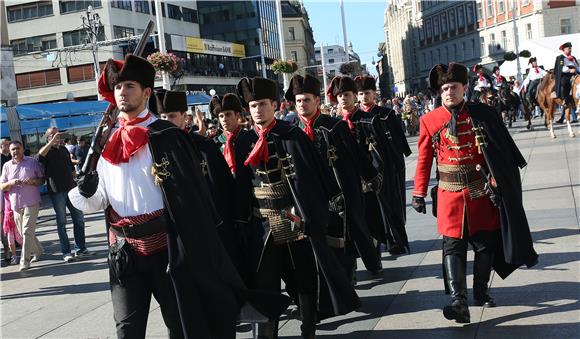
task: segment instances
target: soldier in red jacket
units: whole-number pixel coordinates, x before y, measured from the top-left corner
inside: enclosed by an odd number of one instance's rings
[[[452,297],[452,304],[444,308],[444,317],[462,323],[471,322],[467,303],[466,268],[467,245],[471,244],[475,251],[473,292],[476,305],[491,307],[496,305],[488,293],[488,283],[492,266],[503,279],[523,263],[532,267],[537,261],[537,255],[533,249],[529,229],[521,201],[521,186],[518,167],[525,167],[525,161],[505,128],[494,114],[493,109],[482,104],[466,104],[464,97],[467,81],[467,70],[464,65],[453,63],[449,65],[437,65],[431,70],[429,78],[431,89],[441,92],[442,106],[423,116],[420,121],[419,151],[413,191],[413,208],[422,213],[426,212],[425,203],[433,159],[436,158],[438,186],[434,195],[434,214],[437,218],[438,232],[443,235],[443,249],[446,286]],[[488,172],[494,173],[494,177],[481,175]],[[517,246],[509,241],[519,241]]]

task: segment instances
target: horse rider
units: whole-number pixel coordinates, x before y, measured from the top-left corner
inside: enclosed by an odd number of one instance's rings
[[[523,86],[522,97],[535,107],[539,106],[536,99],[538,86],[541,80],[547,72],[543,68],[538,66],[536,57],[530,57],[528,64],[532,65],[528,72],[527,76],[522,85]],[[537,114],[534,115],[537,116]]]
[[[493,89],[496,93],[500,91],[500,89],[504,88],[509,85],[508,84],[506,78],[501,75],[500,74],[500,70],[499,66],[495,66],[493,69],[492,80]]]
[[[478,64],[473,67],[473,72],[477,74],[472,78],[472,90],[471,99],[474,101],[481,101],[482,93],[491,89],[493,81],[488,75],[483,72],[483,66],[480,64]]]
[[[572,87],[571,81],[572,77],[580,71],[580,65],[575,57],[571,54],[572,46],[571,42],[566,42],[558,48],[562,51],[562,54],[556,57],[554,68],[555,82],[555,87],[551,95],[552,98],[561,98],[572,111],[574,105],[573,97],[570,92]],[[563,114],[558,122],[562,124],[564,115]]]

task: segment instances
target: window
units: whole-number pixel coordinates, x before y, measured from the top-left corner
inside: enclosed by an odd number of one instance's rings
[[[533,35],[532,34],[532,27],[531,23],[528,23],[526,26],[526,31],[527,39],[532,39]]]
[[[483,19],[483,13],[482,2],[477,2],[476,8],[477,10],[477,19],[478,21]]]
[[[467,24],[469,26],[473,24],[475,20],[474,19],[473,4],[471,3],[467,3],[466,6]]]
[[[117,26],[113,26],[113,35],[114,39],[122,38],[127,37],[134,36],[135,34],[134,29],[130,27]]]
[[[156,15],[156,9],[155,2],[153,1],[151,1],[151,9],[152,15]],[[162,17],[166,17],[165,7],[165,3],[163,2],[161,2],[160,5],[161,5],[162,13]]]
[[[456,18],[455,11],[450,11],[449,14],[449,30],[451,31],[455,31],[456,27]]]
[[[120,9],[132,11],[132,7],[131,0],[111,0],[111,7]]]
[[[495,35],[493,32],[491,35],[490,33],[490,54],[494,53],[496,48],[497,48],[496,44]]]
[[[434,32],[434,36],[437,37],[439,36],[440,32],[439,22],[439,18],[437,17],[433,19]]]
[[[501,32],[501,46],[503,49],[507,49],[507,34],[505,30],[504,30],[502,31]]]
[[[505,1],[503,0],[497,0],[498,4],[498,12],[501,13],[505,12]]]
[[[330,70],[329,73],[330,76],[333,77],[336,75],[336,70]]]
[[[460,52],[459,50],[459,55],[457,59],[458,61],[462,61],[465,60],[466,44],[465,42],[462,42]]]
[[[331,64],[335,62],[335,59],[328,59],[328,63]]]
[[[149,14],[150,13],[149,8],[149,2],[147,1],[135,0],[134,5],[135,3],[135,11],[141,13]]]
[[[457,18],[458,28],[463,28],[465,25],[465,21],[464,10],[463,6],[457,8]]]
[[[289,40],[296,40],[295,37],[295,31],[294,27],[289,27]]]
[[[446,14],[442,14],[444,15],[441,15],[441,20],[440,18],[441,24],[441,32],[444,34],[446,34],[448,30],[447,19],[447,18]]]
[[[85,30],[77,30],[73,31],[63,32],[63,43],[65,47],[85,44],[86,43],[90,43],[90,38],[87,34]],[[98,41],[105,41],[104,26],[100,26],[97,38]]]
[[[49,70],[18,74],[16,76],[17,89],[26,89],[30,88],[43,87],[49,85],[61,84],[60,73],[59,69],[53,69]]]
[[[101,7],[101,0],[81,1],[64,1],[60,0],[59,3],[60,13],[63,14],[80,11],[87,11],[89,4],[94,8]]]
[[[328,48],[327,51],[328,54],[333,54],[334,53],[334,49],[332,48]]]
[[[486,0],[486,13],[488,18],[491,18],[493,15],[493,5],[492,0]]]
[[[180,10],[179,6],[171,5],[173,4],[168,4],[167,7],[168,13],[168,17],[177,20],[181,20],[182,14]]]
[[[419,29],[419,36],[421,41],[423,41],[425,38],[425,29],[422,25]]]
[[[522,6],[524,6],[529,5],[530,1],[531,0],[523,0]]]
[[[431,20],[427,20],[426,25],[426,36],[429,40],[432,36],[432,33]]]
[[[484,37],[480,37],[480,54],[482,55],[486,55],[485,40],[485,38]]]
[[[198,23],[198,14],[197,10],[192,9],[184,7],[182,7],[183,21],[188,22],[194,23]]]
[[[93,64],[86,64],[82,65],[67,67],[67,75],[68,83],[80,82],[83,81],[94,80],[94,68]]]
[[[572,33],[571,28],[571,19],[561,19],[560,22],[561,30],[561,34],[570,34]]]
[[[20,39],[11,41],[11,45],[15,55],[22,55],[30,52],[47,50],[48,49],[52,49],[57,47],[55,34],[48,35],[31,37],[24,39]]]
[[[295,51],[291,51],[291,59],[296,62],[298,61],[297,52]]]
[[[51,1],[40,1],[40,2],[23,5],[11,6],[7,7],[7,14],[8,22],[13,22],[33,19],[43,17],[49,16],[53,15],[53,9]]]

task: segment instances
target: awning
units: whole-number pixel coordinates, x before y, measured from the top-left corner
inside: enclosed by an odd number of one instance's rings
[[[201,105],[208,104],[211,100],[211,96],[204,94],[192,94],[187,96],[187,102],[188,106],[193,105]]]

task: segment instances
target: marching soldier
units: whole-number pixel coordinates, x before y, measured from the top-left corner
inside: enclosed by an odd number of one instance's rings
[[[247,273],[241,260],[242,253],[240,248],[238,230],[234,221],[233,205],[235,207],[234,180],[226,162],[216,144],[213,140],[203,136],[187,126],[187,100],[186,93],[181,91],[168,91],[164,89],[154,91],[154,95],[149,101],[149,109],[163,120],[167,120],[186,132],[191,138],[194,144],[197,157],[200,159],[200,169],[207,183],[215,207],[218,233],[222,242],[235,266],[242,277],[246,277]]]
[[[199,161],[190,138],[179,128],[152,115],[146,105],[154,86],[155,69],[147,60],[128,54],[124,61],[109,59],[99,79],[99,93],[119,109],[119,119],[98,162],[96,171],[85,174],[79,178],[78,187],[68,193],[74,206],[85,212],[94,212],[105,209],[109,242],[109,270],[114,317],[119,338],[144,338],[152,294],[161,306],[161,310],[171,338],[235,338],[235,325],[243,302],[247,300],[261,313],[274,317],[279,316],[279,308],[287,305],[281,295],[267,294],[268,299],[258,299],[261,295],[247,290],[232,264],[217,235],[215,219],[208,189],[200,170]]]
[[[257,213],[266,230],[264,245],[255,278],[255,288],[280,292],[280,279],[284,279],[288,290],[298,304],[302,320],[301,330],[303,338],[314,338],[316,322],[324,318],[347,313],[358,307],[360,302],[345,274],[327,244],[325,236],[329,218],[328,214],[329,188],[324,186],[324,170],[313,146],[308,138],[299,128],[274,118],[277,101],[277,84],[269,79],[256,77],[252,79],[243,78],[236,88],[240,97],[247,104],[254,122],[254,146],[244,163],[252,168],[253,175],[253,192],[257,202]],[[258,336],[265,338],[277,338],[277,321],[265,324],[258,324]]]
[[[390,153],[387,149],[393,145],[388,142],[385,128],[380,116],[375,116],[360,109],[355,105],[357,86],[353,79],[345,76],[341,77],[337,76],[332,81],[326,93],[332,101],[338,101],[341,110],[339,113],[348,124],[349,128],[354,135],[358,145],[360,154],[371,162],[380,175],[382,181],[387,181],[379,186],[379,190],[375,191],[368,185],[362,186],[365,194],[365,212],[367,223],[373,237],[379,242],[387,245],[387,250],[392,254],[402,254],[408,250],[408,240],[404,226],[405,222],[402,213],[396,213],[393,209],[399,209],[401,205],[398,199],[399,185],[398,181],[393,185],[395,181],[390,169],[394,160],[389,159]],[[393,193],[397,196],[395,207],[391,203]],[[371,178],[363,175],[364,180],[368,182]],[[391,193],[391,189],[397,190]]]
[[[507,130],[490,107],[476,103],[465,103],[463,96],[467,81],[467,68],[460,64],[452,63],[448,66],[439,64],[431,70],[429,78],[431,88],[440,91],[443,105],[421,118],[420,123],[419,152],[416,171],[412,205],[417,212],[426,213],[425,198],[427,191],[434,156],[437,167],[438,188],[433,189],[433,212],[437,218],[438,232],[443,235],[444,274],[447,284],[446,289],[451,293],[452,303],[444,308],[443,314],[447,319],[462,323],[471,322],[467,303],[466,266],[467,244],[471,244],[475,251],[473,294],[475,305],[493,307],[495,303],[488,293],[488,283],[492,267],[504,279],[520,265],[531,267],[537,263],[537,255],[533,248],[529,227],[522,204],[522,195],[519,171],[526,163]]]
[[[376,275],[382,272],[382,265],[380,255],[375,251],[374,244],[364,220],[364,201],[360,181],[360,174],[355,165],[357,161],[354,154],[359,152],[357,144],[344,121],[327,115],[322,115],[319,108],[320,104],[320,84],[319,80],[309,75],[304,76],[296,75],[291,80],[285,98],[296,105],[299,120],[297,124],[302,129],[313,143],[323,162],[327,165],[328,173],[332,185],[336,186],[343,196],[345,206],[333,204],[330,209],[330,220],[327,237],[329,246],[333,248],[349,279],[353,281],[356,262],[356,257],[360,254],[366,267],[372,274]],[[379,185],[379,177],[377,173],[371,185]]]
[[[392,219],[400,224],[395,227],[404,229],[406,221],[406,200],[405,157],[407,157],[412,153],[408,144],[402,125],[400,118],[396,115],[394,111],[375,105],[376,93],[376,82],[374,78],[369,76],[364,77],[358,76],[354,79],[357,86],[357,94],[359,103],[359,109],[372,115],[380,117],[380,121],[387,137],[388,145],[385,145],[385,151],[390,163],[383,164],[384,170],[384,188],[389,190],[388,194],[394,215]],[[394,248],[391,252],[397,252]]]

